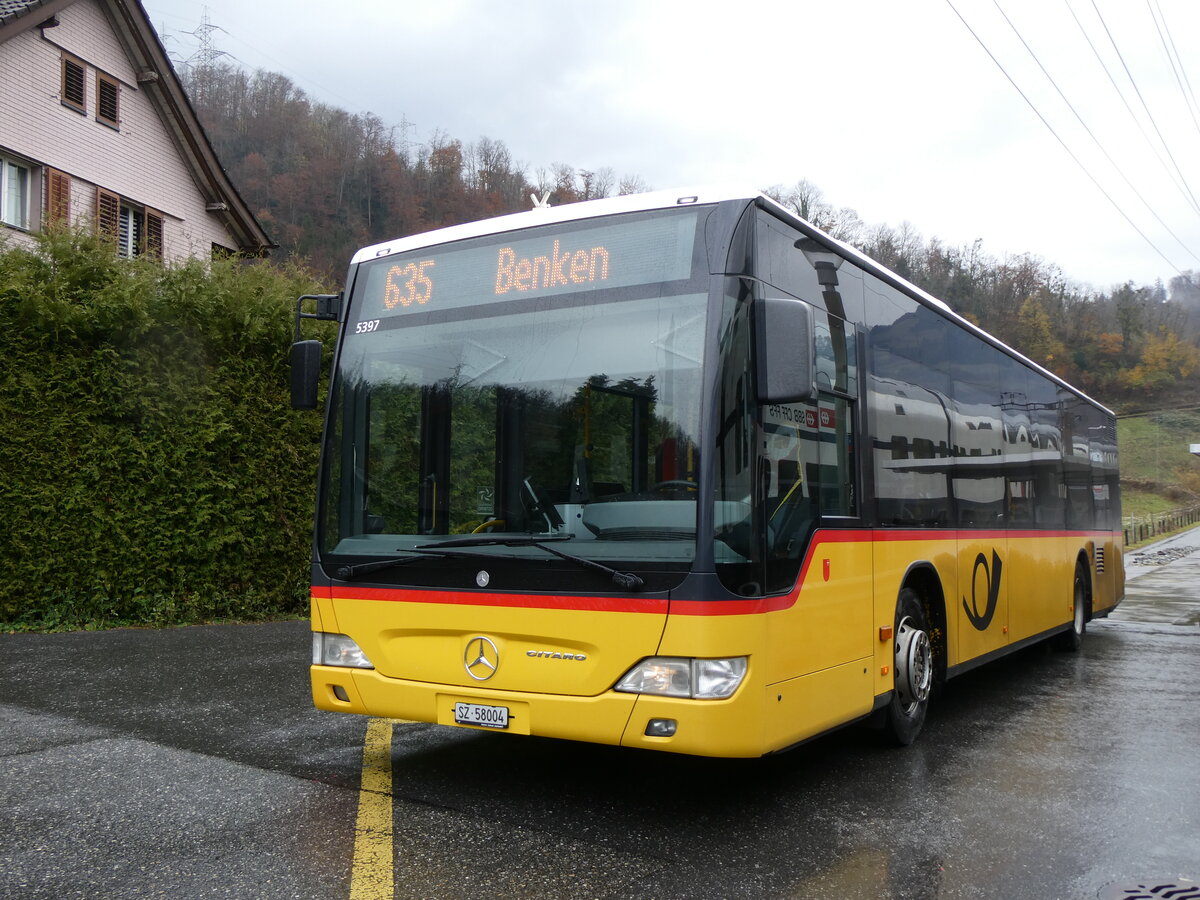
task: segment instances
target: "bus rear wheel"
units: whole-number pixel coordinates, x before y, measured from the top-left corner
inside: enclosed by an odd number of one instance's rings
[[[1073,616],[1070,628],[1056,636],[1053,640],[1054,649],[1067,652],[1076,652],[1080,650],[1086,630],[1086,622],[1088,595],[1088,581],[1087,570],[1082,561],[1078,561],[1075,570],[1073,586]]]
[[[933,678],[934,663],[927,619],[920,596],[913,589],[905,587],[898,595],[894,631],[894,672],[895,688],[886,710],[883,732],[890,743],[906,747],[914,741],[922,729],[926,716]]]

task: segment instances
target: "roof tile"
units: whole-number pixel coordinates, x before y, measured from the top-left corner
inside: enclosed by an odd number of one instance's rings
[[[46,4],[46,0],[0,0],[0,26]]]

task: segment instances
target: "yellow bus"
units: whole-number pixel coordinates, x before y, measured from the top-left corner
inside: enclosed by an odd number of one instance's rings
[[[1115,421],[1112,413],[888,270],[754,191],[694,190],[607,199],[521,213],[370,246],[353,256],[344,293],[297,306],[293,404],[316,407],[321,343],[299,340],[300,318],[335,318],[341,323],[326,411],[312,567],[312,696],[318,708],[468,728],[713,756],[760,757],[857,721],[874,724],[899,745],[915,740],[940,682],[1040,640],[1078,649],[1088,620],[1108,614],[1124,595]]]

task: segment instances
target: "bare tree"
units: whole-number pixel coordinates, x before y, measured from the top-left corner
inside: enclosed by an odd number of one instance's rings
[[[857,245],[866,231],[866,226],[855,209],[847,207],[841,207],[835,210],[831,208],[825,215],[822,222],[819,226],[833,237],[850,244]]]
[[[606,167],[595,171],[582,169],[577,172],[577,187],[576,192],[579,200],[588,200],[606,197],[611,193],[615,177],[612,169]]]
[[[650,188],[641,176],[627,174],[621,178],[617,191],[619,196],[648,192]]]
[[[575,202],[582,199],[576,185],[576,172],[575,168],[564,163],[553,163],[551,167],[553,182],[553,189],[555,202],[561,204]]]
[[[802,218],[823,229],[821,222],[830,218],[834,208],[824,199],[823,191],[805,178],[790,187],[776,185],[764,190],[765,194],[793,211]]]

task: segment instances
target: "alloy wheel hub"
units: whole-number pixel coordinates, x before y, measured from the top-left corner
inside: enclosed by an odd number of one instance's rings
[[[906,617],[901,622],[897,630],[895,646],[895,684],[903,706],[909,707],[924,701],[929,696],[932,680],[932,658],[930,641],[927,633],[914,627],[911,619]]]

